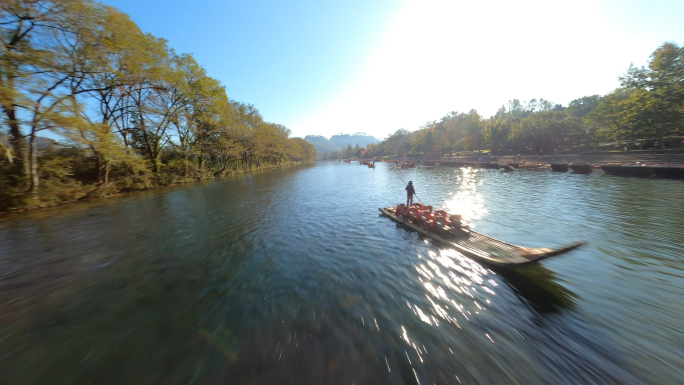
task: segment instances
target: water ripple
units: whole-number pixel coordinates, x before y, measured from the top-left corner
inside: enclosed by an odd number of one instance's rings
[[[0,364],[0,374],[6,383],[105,383],[114,378],[127,378],[139,384],[238,383],[348,384],[445,383],[677,383],[684,364],[680,349],[684,342],[682,239],[684,231],[684,186],[676,181],[540,172],[510,172],[427,167],[399,171],[379,162],[375,170],[353,164],[322,163],[317,166],[242,176],[215,183],[0,218]],[[403,180],[413,180],[420,200],[462,215],[480,232],[524,246],[558,246],[583,238],[590,244],[568,255],[516,270],[491,268],[434,243],[378,215],[377,208],[404,201]]]

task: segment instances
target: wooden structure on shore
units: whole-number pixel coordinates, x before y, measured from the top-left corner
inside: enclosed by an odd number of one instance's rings
[[[650,167],[645,166],[641,165],[600,165],[601,169],[606,173],[612,175],[618,176],[635,177],[646,177],[651,176],[652,172]]]
[[[592,166],[588,164],[571,164],[570,167],[573,171],[574,173],[579,174],[590,174],[592,171]]]
[[[637,163],[635,164],[604,164],[600,165],[596,163],[546,163],[524,162],[473,162],[467,159],[455,160],[433,160],[423,160],[421,164],[425,166],[440,166],[464,168],[499,169],[510,171],[514,169],[521,170],[529,170],[550,169],[555,172],[566,172],[571,170],[576,174],[590,174],[596,169],[600,169],[605,173],[610,175],[630,177],[649,177],[654,176],[659,178],[674,179],[684,179],[684,166],[680,165],[660,164],[649,165]],[[404,168],[415,167],[415,164],[407,163],[398,163]]]
[[[553,163],[549,166],[551,166],[551,170],[555,172],[567,172],[569,169],[569,165],[566,163]]]
[[[664,166],[652,166],[651,171],[655,176],[663,178],[674,179],[684,179],[684,167]]]

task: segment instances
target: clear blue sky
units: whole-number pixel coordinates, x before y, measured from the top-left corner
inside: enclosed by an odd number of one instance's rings
[[[541,98],[565,105],[573,99],[592,94],[606,94],[619,85],[618,79],[631,64],[644,65],[653,51],[665,41],[684,44],[684,1],[666,0],[576,0],[572,2],[555,2],[546,0],[492,1],[428,0],[291,0],[287,1],[153,0],[106,0],[127,14],[145,31],[166,39],[178,53],[191,53],[210,75],[224,83],[230,98],[256,105],[266,121],[283,124],[292,130],[293,136],[364,132],[382,138],[401,128],[413,130],[428,121],[437,120],[450,111],[467,111],[473,108],[488,118],[507,100]]]

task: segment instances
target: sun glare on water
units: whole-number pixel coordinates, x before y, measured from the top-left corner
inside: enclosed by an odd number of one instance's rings
[[[487,212],[484,197],[478,191],[478,187],[482,182],[478,180],[477,175],[480,170],[467,168],[463,168],[455,171],[460,174],[457,178],[457,182],[459,185],[458,191],[451,196],[445,203],[447,212],[461,215],[465,223],[472,227],[472,221],[481,219]]]

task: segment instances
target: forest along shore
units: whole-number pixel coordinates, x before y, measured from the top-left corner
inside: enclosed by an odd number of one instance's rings
[[[310,162],[291,162],[285,165],[277,166],[266,166],[266,167],[235,171],[220,178],[210,179],[188,180],[171,184],[153,186],[143,189],[131,190],[127,190],[107,195],[90,197],[67,201],[60,201],[55,203],[38,206],[17,207],[4,210],[0,210],[0,216],[7,214],[31,211],[45,208],[72,204],[77,203],[93,201],[103,199],[117,197],[139,193],[150,192],[154,190],[158,190],[162,191],[166,188],[173,188],[182,185],[190,185],[203,182],[214,181],[229,177],[262,172],[275,170],[290,167],[303,165]]]
[[[40,2],[14,1],[0,7],[0,23],[5,44],[0,53],[4,77],[0,87],[0,211],[45,207],[67,202],[110,196],[125,192],[219,178],[232,174],[305,162],[315,159],[316,153],[314,146],[301,138],[291,137],[291,130],[279,123],[267,122],[252,104],[229,99],[225,88],[219,80],[210,77],[205,69],[190,54],[179,54],[163,39],[144,32],[125,14],[113,7],[105,7],[96,2],[75,0],[53,1]],[[13,52],[12,58],[6,58],[8,52]]]

